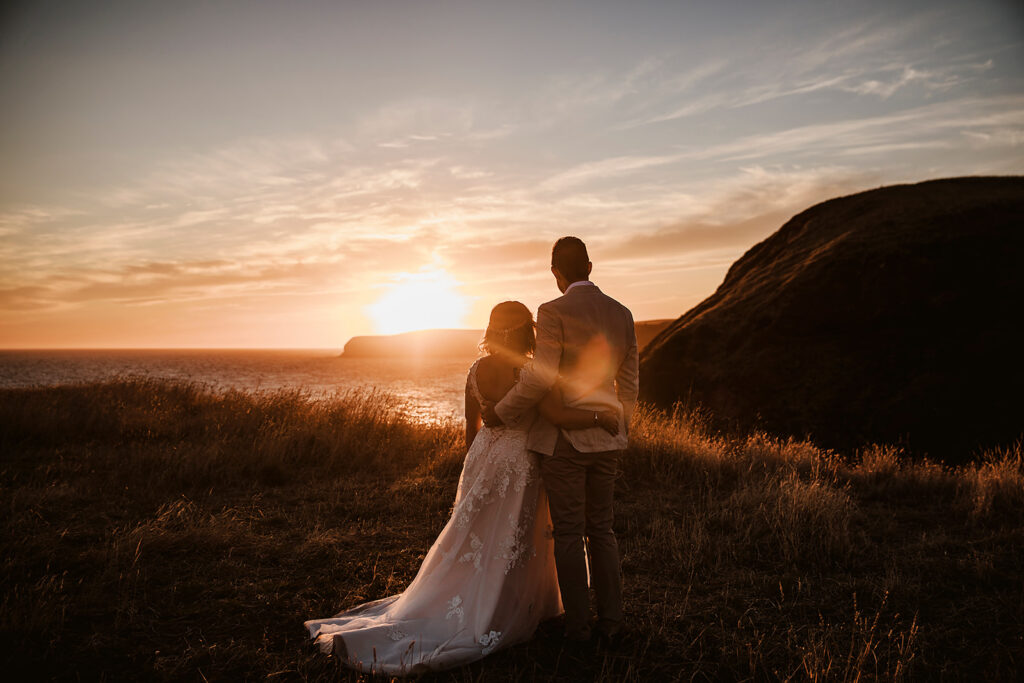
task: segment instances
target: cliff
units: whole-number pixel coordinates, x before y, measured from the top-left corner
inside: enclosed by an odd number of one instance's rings
[[[342,356],[348,358],[389,357],[472,357],[479,353],[478,345],[482,336],[482,330],[446,329],[442,330],[423,330],[393,335],[357,336],[350,339],[345,345]]]
[[[641,366],[641,397],[667,408],[677,401],[705,406],[722,427],[762,428],[781,435],[809,436],[830,447],[851,448],[870,442],[898,443],[948,459],[961,459],[979,447],[1010,442],[1024,434],[1024,324],[1024,177],[978,178],[940,180],[882,188],[820,203],[799,214],[733,264],[717,292],[675,321],[645,349]]]

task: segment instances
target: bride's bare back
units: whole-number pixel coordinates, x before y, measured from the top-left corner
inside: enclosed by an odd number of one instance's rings
[[[497,356],[492,355],[484,357],[480,360],[477,371],[477,385],[484,399],[497,403],[508,392],[517,380],[519,368],[506,360]]]
[[[477,389],[484,400],[497,403],[517,381],[518,366],[506,359],[495,355],[488,355],[476,362],[475,379]],[[482,423],[481,418],[481,407],[474,393],[469,386],[468,376],[465,397],[466,441],[467,450],[472,443]]]

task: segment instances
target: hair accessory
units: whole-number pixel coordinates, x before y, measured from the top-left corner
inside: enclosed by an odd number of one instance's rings
[[[528,327],[533,328],[533,317],[528,308],[518,301],[507,301],[499,304],[492,309],[485,334],[485,340],[489,339],[495,344],[507,347],[520,331]]]
[[[487,326],[492,331],[501,334],[506,335],[511,332],[532,323],[532,320],[528,319],[524,319],[523,321],[507,327],[502,328],[498,328],[492,325]]]

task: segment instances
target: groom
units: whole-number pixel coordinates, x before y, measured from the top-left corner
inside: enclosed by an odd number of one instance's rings
[[[586,642],[591,636],[587,559],[589,553],[591,579],[597,598],[597,635],[607,643],[617,642],[623,623],[620,564],[613,527],[613,494],[619,458],[627,443],[627,428],[638,396],[638,350],[631,311],[603,293],[588,279],[592,268],[584,243],[576,237],[562,237],[552,248],[551,271],[563,296],[540,306],[538,311],[536,349],[533,361],[523,369],[520,379],[498,404],[483,406],[483,418],[486,424],[525,427],[536,412],[531,410],[560,378],[567,406],[595,411],[610,408],[620,412],[620,429],[615,437],[597,425],[597,412],[592,428],[562,431],[538,415],[529,428],[528,448],[538,454],[553,523],[555,560],[564,610],[567,639]]]

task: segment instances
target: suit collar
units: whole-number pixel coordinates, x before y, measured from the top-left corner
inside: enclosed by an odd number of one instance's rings
[[[576,281],[571,283],[567,286],[566,293],[572,290],[577,288],[591,286],[595,286],[594,283],[588,280],[584,280],[582,281]]]
[[[578,281],[569,287],[563,295],[563,296],[588,295],[599,293],[601,290],[594,283],[587,281]]]

